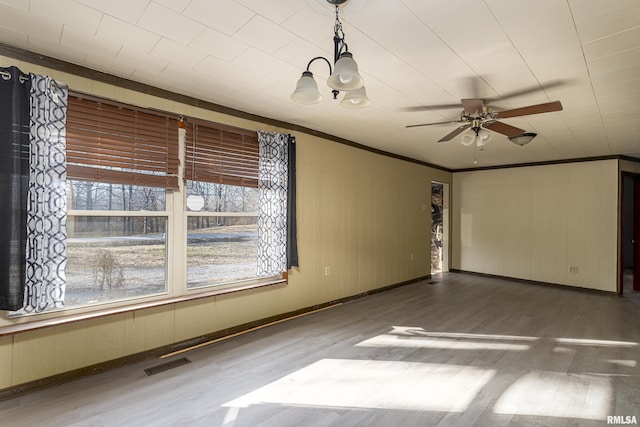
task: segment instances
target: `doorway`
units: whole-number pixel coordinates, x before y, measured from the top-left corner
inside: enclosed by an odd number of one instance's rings
[[[620,278],[619,295],[640,301],[640,175],[622,172],[622,200],[621,237]]]
[[[431,274],[435,274],[448,271],[449,233],[449,184],[433,181],[431,184],[431,219],[431,246],[430,250],[431,258]]]

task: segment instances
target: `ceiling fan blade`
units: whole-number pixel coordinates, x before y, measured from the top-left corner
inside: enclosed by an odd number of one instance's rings
[[[426,126],[436,125],[449,124],[454,124],[458,122],[454,121],[448,120],[450,121],[439,122],[427,123],[410,125],[406,125],[405,128],[421,127]]]
[[[525,130],[516,127],[500,122],[496,121],[491,123],[482,125],[483,127],[496,132],[507,136],[508,137],[516,136],[521,134],[525,132]]]
[[[534,105],[498,112],[496,118],[505,118],[536,114],[556,111],[560,111],[563,109],[562,105],[560,101],[556,101],[552,102]]]
[[[470,122],[469,124],[465,124],[460,126],[436,142],[443,142],[448,141],[455,137],[470,127],[472,127],[471,126]]]
[[[484,100],[480,99],[462,99],[461,101],[464,109],[465,113],[472,115],[475,114],[479,115],[483,113]]]

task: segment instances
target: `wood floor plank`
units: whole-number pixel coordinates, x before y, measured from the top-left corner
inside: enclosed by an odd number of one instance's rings
[[[148,377],[143,371],[159,361],[144,362],[79,380],[0,403],[0,419],[3,426],[225,426],[232,427],[341,426],[432,426],[605,425],[607,415],[635,416],[640,423],[640,306],[635,300],[458,273],[446,273],[438,276],[436,286],[421,282],[355,300],[335,308],[268,327],[180,355],[190,359],[192,363]]]

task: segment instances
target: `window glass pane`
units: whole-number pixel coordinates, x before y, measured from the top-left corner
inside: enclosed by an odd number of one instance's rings
[[[257,217],[191,217],[189,220],[187,254],[188,261],[187,274],[188,288],[220,284],[255,278],[257,273]]]
[[[67,221],[67,264],[66,307],[71,307],[151,295],[166,292],[166,217],[102,217],[68,216]]]
[[[254,188],[242,187],[200,182],[188,182],[187,195],[203,197],[204,206],[201,211],[210,212],[243,213],[245,215],[222,215],[188,216],[187,253],[187,287],[191,288],[221,284],[256,278],[257,272],[257,215],[258,191]]]
[[[258,189],[249,187],[236,186],[205,182],[187,181],[186,192],[187,197],[192,196],[199,196],[203,198],[204,206],[200,211],[213,212],[257,212],[258,208]]]
[[[166,204],[166,192],[165,188],[104,183],[88,181],[67,180],[67,207],[71,210],[104,210],[113,211],[117,210],[130,211],[146,210],[151,211],[164,211]]]

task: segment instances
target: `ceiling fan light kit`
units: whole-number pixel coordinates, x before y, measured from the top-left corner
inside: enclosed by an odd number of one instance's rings
[[[473,133],[468,132],[463,134],[460,141],[462,145],[467,146],[471,146],[475,144],[478,147],[484,147],[492,138],[491,133],[485,129],[482,128],[479,120],[475,120],[471,128]]]
[[[337,99],[341,90],[347,93],[340,103],[344,108],[361,108],[370,104],[364,88],[364,81],[359,73],[357,64],[347,46],[339,15],[339,6],[348,0],[326,0],[330,4],[335,5],[335,13],[336,19],[334,29],[334,50],[333,69],[330,61],[323,57],[316,57],[310,60],[306,69],[302,74],[291,97],[292,101],[301,104],[313,104],[318,103],[323,99],[319,91],[310,69],[311,64],[318,60],[323,60],[328,64],[330,74],[326,84],[332,89],[333,99]]]
[[[523,146],[527,144],[533,140],[537,135],[537,133],[529,132],[525,132],[519,135],[508,137],[509,140],[515,144],[521,146]]]
[[[462,145],[467,146],[471,146],[474,144],[475,140],[476,139],[474,134],[468,133],[464,133],[460,141]]]

